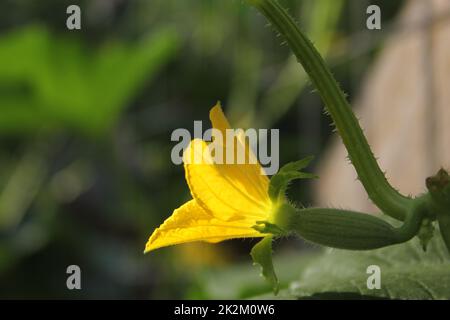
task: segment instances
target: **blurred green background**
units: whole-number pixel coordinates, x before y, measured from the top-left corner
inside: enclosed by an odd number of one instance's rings
[[[180,205],[190,198],[182,167],[171,163],[170,152],[175,143],[170,141],[171,132],[177,128],[193,129],[193,120],[208,120],[208,110],[220,99],[233,127],[280,128],[280,164],[313,154],[319,159],[331,135],[330,120],[322,113],[320,101],[287,48],[257,12],[239,0],[95,0],[78,2],[57,0],[1,0],[0,5],[0,298],[125,298],[247,298],[267,291],[268,287],[252,265],[248,252],[256,240],[235,240],[216,245],[196,244],[165,248],[143,256],[144,246],[151,232]],[[283,5],[287,6],[327,60],[352,101],[361,80],[383,43],[384,31],[366,32],[366,6],[379,3],[383,11],[383,23],[388,23],[398,13],[403,1],[319,0],[283,0]],[[293,239],[277,245],[275,262],[284,285],[298,274],[298,269],[320,250]],[[77,3],[82,9],[82,30],[69,32],[66,27],[66,6]],[[82,271],[82,291],[66,289],[66,267],[72,264],[79,265]],[[293,184],[289,192],[294,201],[310,204],[312,197],[308,181]]]

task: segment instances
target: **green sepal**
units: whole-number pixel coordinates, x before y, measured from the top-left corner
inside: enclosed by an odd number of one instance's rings
[[[440,214],[438,215],[439,229],[441,231],[442,239],[444,239],[445,244],[447,248],[448,252],[450,252],[450,213],[448,214]]]
[[[250,254],[255,264],[259,264],[262,269],[262,276],[271,284],[274,294],[278,294],[279,288],[279,282],[274,269],[272,259],[272,236],[266,236],[253,247]]]
[[[300,170],[308,166],[314,157],[310,156],[298,161],[288,163],[281,168],[278,173],[273,176],[270,180],[269,189],[268,191],[270,199],[275,203],[284,197],[289,183],[293,180],[298,179],[313,178],[317,178],[315,174],[301,172]]]
[[[256,226],[255,224],[252,228],[264,234],[272,234],[278,236],[286,235],[286,231],[277,225],[269,222],[267,221],[256,221]]]

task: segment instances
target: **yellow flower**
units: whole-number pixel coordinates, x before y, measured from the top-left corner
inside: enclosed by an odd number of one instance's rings
[[[272,205],[268,194],[269,180],[266,175],[261,174],[262,170],[260,163],[248,161],[244,164],[216,164],[213,160],[213,143],[208,145],[204,140],[195,139],[190,142],[183,155],[185,175],[193,199],[187,202],[177,209],[173,213],[162,225],[153,232],[146,245],[145,253],[161,247],[196,241],[205,241],[214,243],[233,238],[262,237],[266,235],[252,228],[259,221],[271,221],[272,212]],[[225,130],[231,128],[219,104],[210,110],[210,118],[213,128],[220,130],[225,141],[221,145],[224,156],[227,151],[226,134]],[[255,157],[251,151],[242,133],[235,138],[235,147],[245,148],[247,161],[250,157]]]

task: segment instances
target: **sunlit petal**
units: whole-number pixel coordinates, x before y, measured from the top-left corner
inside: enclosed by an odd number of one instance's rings
[[[246,163],[251,165],[246,165],[244,170],[246,175],[241,177],[243,179],[249,179],[259,190],[260,195],[264,197],[267,193],[269,182],[268,178],[264,173],[255,155],[251,149],[245,137],[244,131],[242,129],[237,135],[236,143],[234,153],[235,155],[238,148],[237,143],[239,147],[244,148],[246,154],[245,155]],[[220,103],[217,103],[210,111],[210,118],[212,125],[212,127],[221,131],[223,136],[223,144],[225,150],[227,146],[226,141],[226,130],[231,129],[228,121],[222,110]]]
[[[264,193],[260,190],[267,187],[259,185],[259,181],[252,178],[249,168],[256,165],[232,165],[228,164],[218,165],[214,164],[207,145],[203,140],[195,139],[190,144],[186,150],[184,155],[186,179],[188,183],[192,195],[204,209],[219,219],[226,220],[239,219],[243,217],[252,217],[256,220],[262,220],[267,219],[267,215],[270,209],[270,202],[266,190]]]
[[[254,224],[251,219],[236,220],[231,222],[225,222],[214,217],[200,207],[194,199],[186,203],[174,211],[172,215],[158,228],[153,232],[146,245],[145,252],[168,246],[189,242],[198,241],[217,242],[235,238],[260,237],[265,236],[250,227]]]

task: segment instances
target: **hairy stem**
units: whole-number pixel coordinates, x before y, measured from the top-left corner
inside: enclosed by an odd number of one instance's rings
[[[377,163],[363,132],[342,91],[318,52],[306,36],[301,32],[296,24],[283,8],[274,0],[246,0],[262,13],[285,38],[297,58],[309,76],[313,84],[318,90],[320,95],[326,106],[327,110],[332,118],[347,150],[351,161],[357,172],[358,176],[370,198],[383,212],[399,220],[405,220],[407,213],[411,208],[411,199],[402,195],[389,184]]]

